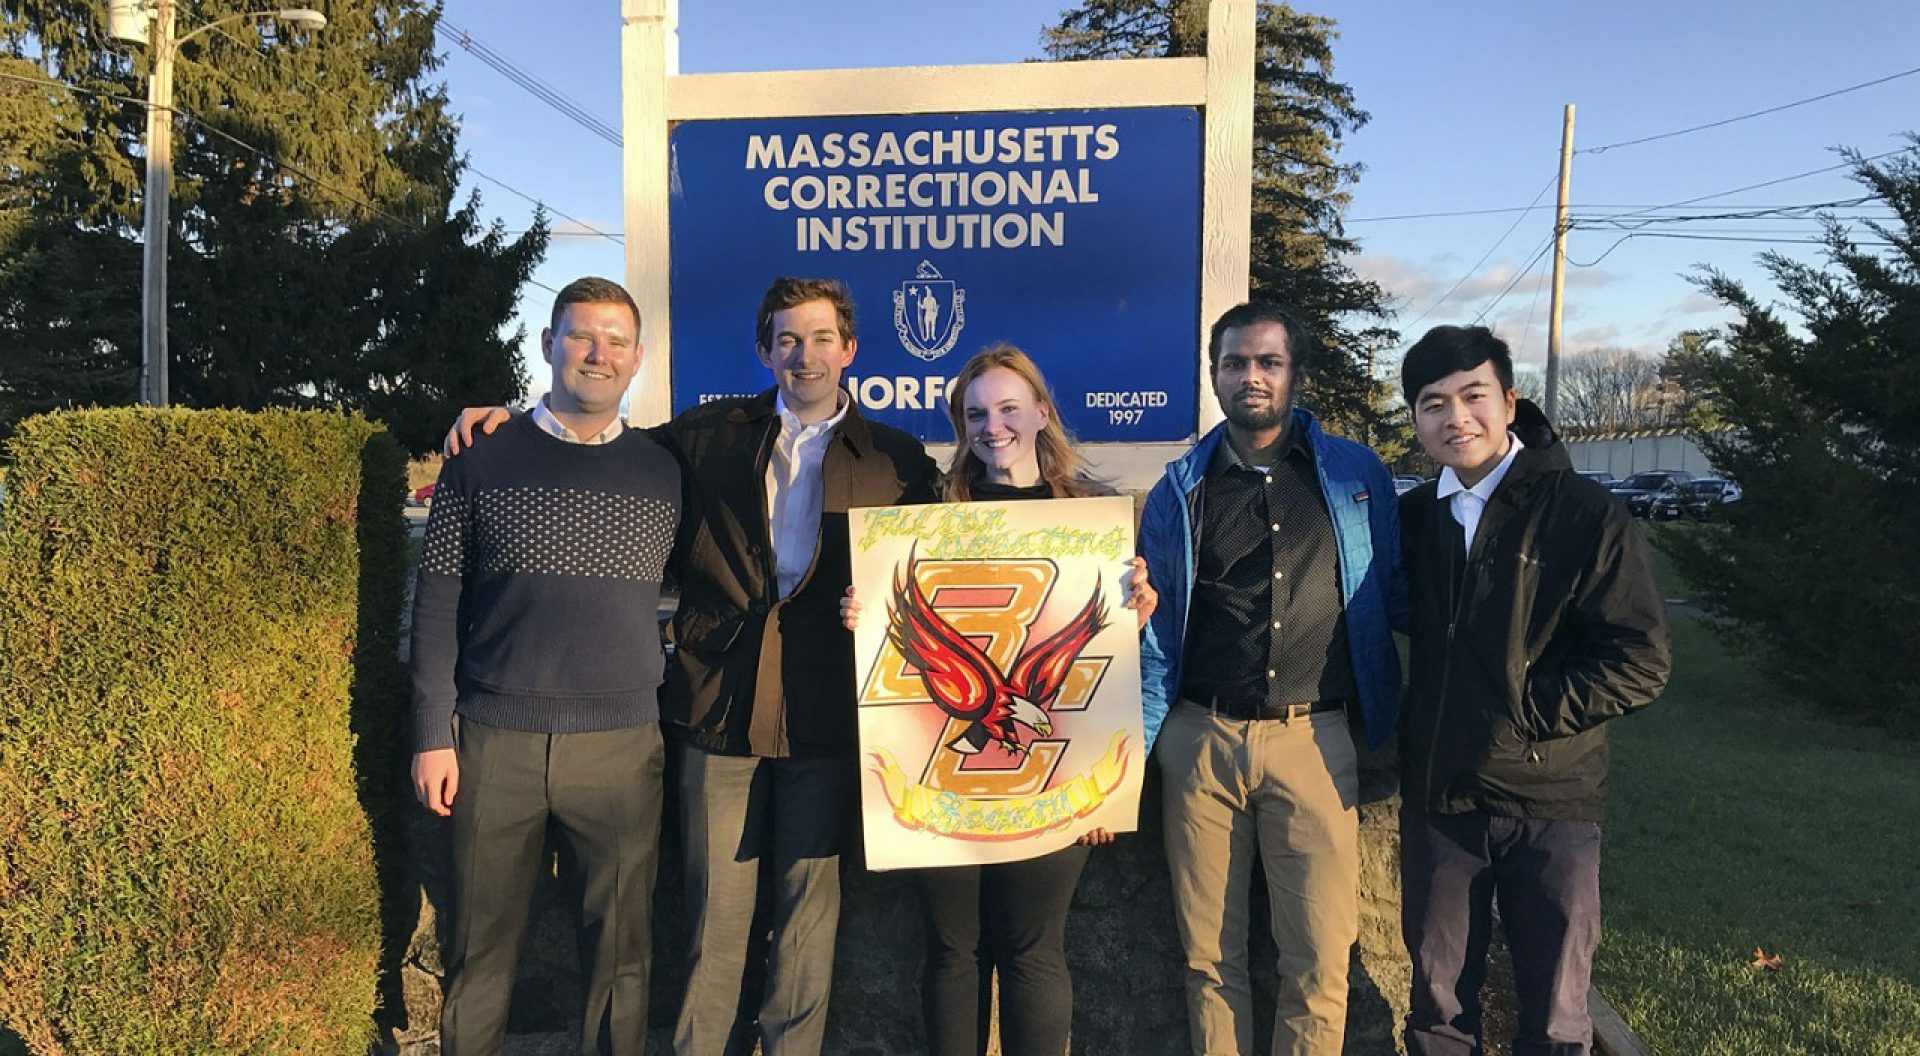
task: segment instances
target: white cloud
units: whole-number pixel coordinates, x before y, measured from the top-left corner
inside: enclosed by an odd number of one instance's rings
[[[1622,328],[1612,323],[1581,328],[1566,335],[1567,351],[1576,352],[1620,344],[1623,334]]]
[[[1351,265],[1359,276],[1377,282],[1389,296],[1390,303],[1404,314],[1426,312],[1444,294],[1451,293],[1429,318],[1445,322],[1454,314],[1504,289],[1514,276],[1513,265],[1502,263],[1462,281],[1454,266],[1435,260],[1417,262],[1389,255],[1363,253],[1352,260]]]
[[[1504,293],[1494,318],[1507,319],[1513,304],[1520,303],[1519,318],[1509,320],[1512,327],[1520,328],[1537,289],[1543,287],[1550,263],[1544,260],[1534,261],[1533,270],[1516,282],[1517,263],[1500,262],[1462,280],[1458,263],[1448,260],[1452,253],[1417,261],[1385,254],[1361,253],[1350,262],[1358,275],[1378,283],[1389,295],[1390,303],[1402,312],[1401,326],[1407,326],[1418,313],[1432,311],[1422,323],[1461,322],[1484,309],[1489,300]],[[1597,269],[1577,269],[1569,273],[1566,281],[1569,288],[1599,288],[1619,281],[1619,274]],[[1577,308],[1570,302],[1566,314],[1577,314]],[[1443,294],[1448,295],[1444,304],[1434,305]]]
[[[1357,275],[1380,285],[1394,305],[1404,310],[1411,304],[1417,302],[1423,305],[1437,295],[1443,288],[1436,277],[1424,269],[1399,258],[1381,254],[1361,253],[1349,261]]]
[[[1682,316],[1721,312],[1726,310],[1726,306],[1716,298],[1702,291],[1695,289],[1677,303],[1668,309],[1668,314]]]

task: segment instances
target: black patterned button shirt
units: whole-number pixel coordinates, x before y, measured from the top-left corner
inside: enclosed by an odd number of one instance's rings
[[[1338,545],[1308,443],[1301,429],[1289,428],[1278,463],[1268,470],[1245,464],[1227,441],[1219,445],[1200,489],[1195,581],[1189,618],[1181,698],[1248,718],[1258,706],[1349,699],[1355,692],[1341,589]]]

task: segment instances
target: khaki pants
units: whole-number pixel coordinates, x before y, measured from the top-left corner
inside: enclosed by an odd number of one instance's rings
[[[1187,1001],[1194,1056],[1250,1056],[1253,1041],[1251,989],[1247,955],[1248,903],[1254,854],[1259,854],[1267,880],[1279,977],[1272,1048],[1274,1056],[1338,1056],[1343,1045],[1351,949],[1358,936],[1358,782],[1356,753],[1344,714],[1336,710],[1288,720],[1230,720],[1182,702],[1170,712],[1156,746],[1164,780],[1164,827],[1177,919],[1187,959]]]

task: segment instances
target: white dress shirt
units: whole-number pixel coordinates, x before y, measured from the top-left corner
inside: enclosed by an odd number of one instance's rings
[[[617,413],[607,426],[593,436],[583,439],[576,434],[555,416],[548,405],[548,397],[543,395],[530,412],[531,420],[543,431],[564,441],[591,446],[608,443],[621,435],[625,427],[621,418]]]
[[[1517,436],[1509,432],[1509,450],[1496,467],[1471,488],[1465,486],[1451,467],[1443,468],[1438,478],[1436,497],[1451,500],[1451,511],[1454,518],[1462,527],[1466,551],[1470,554],[1473,540],[1486,505],[1511,466],[1517,454],[1524,446]]]
[[[834,416],[818,423],[804,424],[787,407],[782,396],[776,396],[776,410],[781,422],[766,475],[766,492],[770,534],[776,560],[776,579],[781,598],[789,596],[811,566],[817,548],[823,496],[822,463],[835,429],[847,413],[850,398],[842,391]]]

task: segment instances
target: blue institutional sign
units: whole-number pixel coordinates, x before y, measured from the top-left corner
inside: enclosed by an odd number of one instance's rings
[[[760,392],[771,380],[754,355],[753,322],[760,295],[776,275],[843,279],[856,297],[860,347],[845,382],[868,415],[930,440],[952,440],[945,416],[945,385],[970,355],[993,342],[1007,341],[1030,353],[1048,377],[1069,428],[1082,440],[1131,442],[1184,440],[1196,430],[1203,121],[1194,107],[1047,112],[686,122],[672,130],[671,292],[674,410],[719,396]]]

